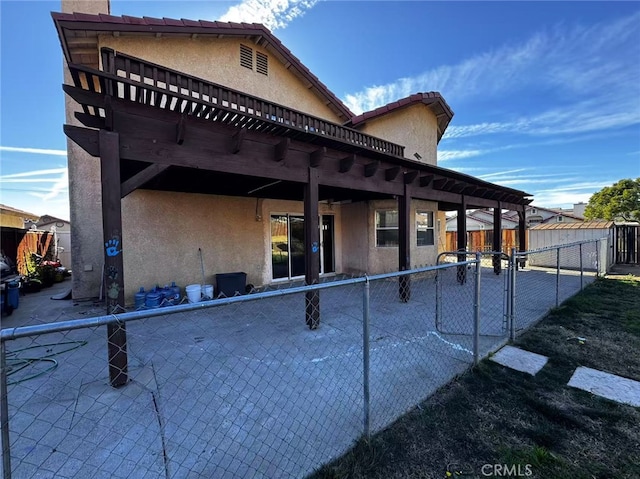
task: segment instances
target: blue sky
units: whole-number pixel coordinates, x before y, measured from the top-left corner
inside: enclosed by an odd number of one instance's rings
[[[439,165],[534,194],[537,206],[568,207],[622,178],[640,177],[640,2],[515,2],[419,2],[275,0],[232,2],[206,1],[189,2],[113,0],[111,14],[142,16],[254,22],[265,23],[297,57],[357,114],[420,91],[440,91],[456,114],[439,146]],[[49,12],[61,10],[60,2],[0,1],[0,110],[0,203],[35,213],[69,218],[62,82],[62,52]]]

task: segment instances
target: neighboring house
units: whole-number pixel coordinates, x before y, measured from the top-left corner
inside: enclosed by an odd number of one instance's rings
[[[74,298],[97,296],[105,266],[109,304],[124,304],[139,287],[176,281],[180,285],[201,282],[200,249],[209,283],[213,274],[244,271],[253,285],[303,278],[311,284],[324,275],[378,273],[435,263],[439,243],[444,244],[444,212],[480,208],[510,209],[523,216],[517,227],[524,231],[524,207],[531,201],[528,194],[436,166],[437,145],[454,114],[439,93],[419,93],[356,116],[263,25],[110,16],[108,2],[62,1],[64,12],[84,11],[52,14],[66,60],[65,79],[70,190]]]
[[[38,220],[39,216],[9,206],[0,204],[0,226],[3,227],[23,229],[27,228],[27,223],[29,222]]]
[[[57,258],[64,267],[71,268],[72,263],[71,246],[71,224],[69,221],[48,215],[42,215],[34,225],[37,230],[50,231],[55,233],[55,244],[54,248]]]
[[[466,229],[467,233],[466,244],[466,249],[470,251],[493,251],[495,246],[493,241],[494,233],[494,215],[493,211],[486,209],[471,210],[466,212]],[[518,236],[519,222],[517,216],[514,218],[501,213],[501,243],[500,250],[507,253],[514,247],[518,246]],[[457,239],[458,219],[457,214],[448,217],[446,221],[446,246],[448,251],[455,251],[457,249]]]
[[[552,209],[531,205],[526,206],[526,215],[527,227],[530,228],[539,224],[560,223],[568,223],[584,221],[584,218],[560,209]],[[517,220],[517,215],[512,212],[507,212],[504,217],[513,220]]]

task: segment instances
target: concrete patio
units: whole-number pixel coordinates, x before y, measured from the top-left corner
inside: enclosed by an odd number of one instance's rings
[[[346,451],[363,433],[363,283],[329,288],[320,292],[322,321],[319,329],[311,332],[304,324],[304,293],[262,299],[253,294],[248,301],[194,312],[166,315],[127,323],[130,383],[117,390],[109,386],[106,359],[106,326],[7,341],[9,363],[18,366],[25,357],[38,359],[9,377],[9,412],[13,478],[60,477],[180,478],[185,477],[302,477]],[[411,301],[399,302],[397,278],[370,282],[370,402],[371,432],[380,430],[471,366],[474,286],[472,269],[464,286],[456,282],[456,267],[438,272],[442,292],[440,328],[435,328],[436,288],[434,271],[413,276]],[[505,341],[504,316],[505,277],[483,267],[481,286],[481,357],[498,348]],[[555,278],[544,271],[518,271],[518,277],[518,328],[540,318],[555,301]],[[3,329],[41,321],[41,312],[24,318],[18,311],[3,321]],[[580,288],[573,273],[562,272],[562,298],[568,297]],[[532,290],[541,296],[532,301]],[[79,308],[73,314],[83,316]]]

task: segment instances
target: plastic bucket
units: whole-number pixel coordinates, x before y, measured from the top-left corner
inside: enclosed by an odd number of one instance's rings
[[[139,291],[135,294],[134,298],[135,304],[135,309],[139,309],[145,306],[146,294],[143,287],[141,287]]]
[[[205,284],[203,288],[203,299],[209,299],[207,300],[213,299],[214,295],[214,289],[213,285],[211,285]]]
[[[200,284],[195,284],[186,286],[186,292],[188,299],[189,303],[196,303],[201,300],[202,288]]]

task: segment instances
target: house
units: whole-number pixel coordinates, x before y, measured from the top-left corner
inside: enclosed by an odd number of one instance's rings
[[[26,223],[30,221],[34,221],[38,220],[39,216],[6,205],[0,204],[0,227],[15,228],[22,229],[26,228]]]
[[[108,1],[72,1],[63,1],[63,13],[52,13],[65,59],[66,124],[64,128],[68,137],[74,298],[96,296],[104,279],[110,308],[130,301],[138,287],[174,281],[182,285],[201,282],[200,250],[208,283],[214,274],[244,271],[252,284],[266,284],[300,278],[314,284],[324,275],[378,273],[434,263],[444,238],[444,212],[480,208],[515,211],[521,231],[529,194],[436,166],[437,145],[454,114],[439,92],[418,93],[356,116],[263,25],[254,24],[110,16]],[[307,297],[312,326],[319,315],[317,292]]]
[[[49,231],[54,233],[54,240],[55,244],[54,249],[56,258],[63,266],[71,267],[72,262],[71,249],[71,224],[69,221],[49,215],[42,215],[37,221],[33,223],[32,227],[38,230],[45,231]]]
[[[477,209],[475,210],[467,211],[465,219],[467,235],[465,249],[469,251],[495,251],[495,245],[493,240],[495,231],[494,224],[494,212],[488,209]],[[501,230],[501,241],[499,250],[509,254],[512,248],[518,246],[518,232],[519,224],[517,216],[514,218],[505,214],[500,214]],[[446,222],[446,251],[455,251],[458,247],[458,215],[455,214],[447,217]]]
[[[584,216],[578,216],[570,212],[559,209],[552,209],[531,205],[527,205],[525,214],[526,214],[527,227],[533,227],[539,224],[560,223],[565,223],[580,222],[584,221]],[[508,219],[517,220],[517,216],[513,212],[509,212],[505,215]]]

